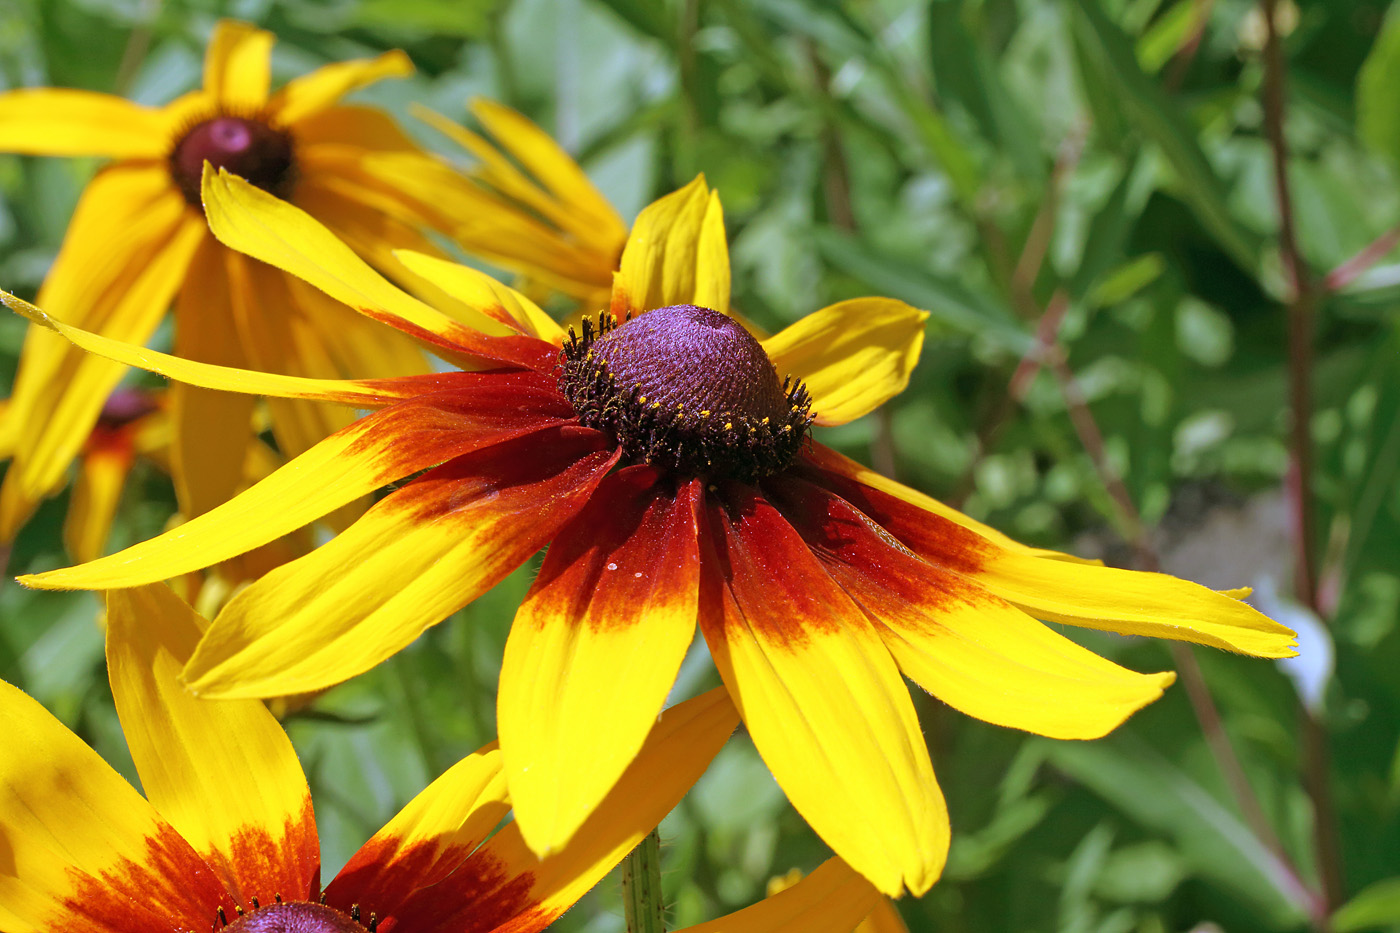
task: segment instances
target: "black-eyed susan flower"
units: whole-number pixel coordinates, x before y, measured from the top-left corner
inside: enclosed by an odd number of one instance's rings
[[[473,933],[542,931],[600,879],[672,808],[726,740],[738,719],[729,699],[717,690],[669,709],[653,727],[638,758],[572,845],[541,859],[530,852],[513,823],[493,832],[511,808],[499,751],[492,744],[461,760],[401,810],[323,887],[312,800],[293,748],[271,713],[257,700],[203,701],[186,693],[176,678],[207,624],[168,588],[156,585],[109,594],[107,664],[117,711],[145,793],[145,798],[36,702],[0,681],[0,716],[6,724],[7,753],[0,761],[0,928],[10,933],[221,933]],[[814,872],[808,886],[693,930],[761,933],[778,928],[846,933],[877,898],[873,887],[835,859]]]
[[[1159,696],[1173,675],[1134,673],[1091,653],[1036,619],[1186,640],[1261,656],[1288,655],[1293,634],[1236,599],[1169,576],[1110,569],[1027,548],[919,493],[880,477],[809,439],[809,423],[840,424],[867,413],[904,388],[921,346],[925,314],[893,299],[855,299],[820,310],[761,343],[727,316],[729,269],[720,204],[701,179],[645,209],[631,231],[607,316],[568,337],[528,299],[472,270],[405,252],[400,260],[475,311],[451,318],[391,286],[307,214],[229,176],[208,174],[204,196],[217,236],[477,370],[387,380],[320,382],[202,366],[86,335],[10,298],[16,307],[90,349],[209,387],[329,400],[380,409],[326,440],[232,501],[170,533],[90,564],[24,578],[28,586],[107,589],[157,580],[237,554],[382,485],[413,476],[327,545],[253,583],[222,610],[184,672],[191,689],[209,696],[266,696],[317,689],[369,668],[466,603],[548,543],[548,555],[511,628],[500,679],[498,713],[504,768],[523,837],[537,853],[565,848],[635,757],[672,684],[697,622],[755,744],[793,804],[836,852],[888,894],[926,891],[941,871],[948,844],[948,818],[902,673],[954,707],[991,722],[1060,738],[1098,737]]]
[[[38,301],[61,318],[121,340],[142,344],[173,306],[176,353],[209,362],[316,376],[371,376],[424,370],[425,364],[417,349],[287,276],[221,246],[210,234],[200,204],[200,175],[205,161],[238,174],[261,189],[297,203],[375,263],[388,262],[393,247],[429,249],[421,231],[448,223],[435,209],[374,175],[371,156],[392,152],[401,164],[437,165],[409,141],[388,116],[372,108],[339,104],[340,98],[357,87],[412,71],[403,53],[330,65],[270,90],[270,33],[227,20],[216,26],[206,54],[203,86],[162,107],[146,107],[115,96],[72,89],[23,89],[0,94],[0,151],[49,156],[97,156],[112,159],[85,188]],[[0,424],[0,447],[14,457],[0,490],[0,541],[9,541],[41,499],[59,488],[125,369],[75,348],[42,329],[31,329],[23,350],[10,404]],[[195,515],[226,499],[240,481],[244,450],[251,442],[250,399],[175,385],[171,393],[172,465],[183,512]],[[272,402],[273,428],[283,452],[298,453],[350,421],[350,414],[295,401]]]

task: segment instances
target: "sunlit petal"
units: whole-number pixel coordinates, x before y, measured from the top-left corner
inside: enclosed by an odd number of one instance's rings
[[[879,893],[871,883],[837,857],[824,863],[804,879],[750,907],[714,921],[685,928],[681,933],[771,933],[775,931],[800,930],[804,933],[849,933],[881,903]],[[857,933],[865,933],[864,925]]]
[[[533,850],[543,853],[560,849],[607,794],[639,750],[667,696],[695,629],[698,593],[697,511],[701,487],[697,480],[680,486],[645,465],[627,468],[602,482],[587,506],[552,542],[539,576],[516,617],[506,647],[497,702],[499,728],[518,825]]]
[[[717,193],[711,192],[702,175],[683,188],[652,203],[637,217],[623,253],[620,268],[614,279],[611,310],[619,319],[659,307],[680,304],[696,304],[728,313],[730,276],[722,213]]]
[[[894,299],[863,298],[844,301],[815,312],[762,342],[780,375],[802,379],[812,397],[814,414],[818,425],[844,424],[873,410],[905,389],[921,351],[927,314]]]
[[[308,74],[292,79],[270,98],[268,110],[281,125],[293,125],[334,105],[344,96],[354,90],[390,77],[405,77],[413,73],[413,66],[407,55],[394,49],[375,58],[333,63],[324,66]]]
[[[769,503],[746,487],[731,484],[717,491],[707,510],[709,552],[702,551],[701,626],[713,656],[758,749],[792,804],[834,850],[887,895],[926,892],[941,872],[949,840],[947,816],[910,698],[893,659],[868,619],[823,569],[794,530]]]
[[[146,107],[116,96],[74,89],[43,88],[17,90],[0,94],[0,151],[49,156],[100,156],[116,158],[161,159],[167,155],[176,126],[172,115],[160,109]]]
[[[256,113],[266,103],[270,84],[270,53],[275,38],[272,33],[232,20],[222,20],[216,24],[205,53],[203,89],[213,97],[222,111],[240,113]]]
[[[204,621],[165,585],[111,591],[108,596],[107,660],[117,712],[148,800],[213,868],[239,905],[278,893],[289,900],[309,897],[320,870],[319,847],[309,791],[295,752],[281,726],[263,704],[255,701],[200,701],[185,691],[176,678],[203,633]],[[222,735],[235,741],[210,741]]]

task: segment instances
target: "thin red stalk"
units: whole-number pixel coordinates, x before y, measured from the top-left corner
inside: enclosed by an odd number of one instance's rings
[[[1352,257],[1336,267],[1323,278],[1322,288],[1328,292],[1336,292],[1344,288],[1373,266],[1400,243],[1400,225],[1387,231]]]
[[[1262,0],[1265,28],[1263,96],[1264,125],[1272,156],[1275,191],[1278,205],[1280,250],[1291,291],[1288,302],[1289,400],[1291,411],[1291,473],[1288,489],[1293,518],[1295,555],[1295,593],[1300,602],[1322,616],[1318,599],[1317,548],[1313,496],[1313,453],[1311,437],[1313,338],[1317,293],[1298,244],[1287,169],[1288,151],[1285,135],[1286,66],[1277,27],[1277,0]],[[1340,905],[1346,893],[1331,786],[1329,739],[1323,724],[1300,704],[1304,782],[1313,804],[1314,845],[1325,907],[1328,912]]]

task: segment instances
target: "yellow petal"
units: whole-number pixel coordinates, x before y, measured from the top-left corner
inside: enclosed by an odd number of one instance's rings
[[[676,490],[674,482],[648,466],[629,467],[604,481],[581,513],[552,542],[539,576],[516,617],[504,653],[497,704],[499,729],[518,826],[532,849],[540,854],[561,849],[600,803],[637,754],[671,688],[695,630],[698,590],[697,509],[703,487],[695,480]]]
[[[612,312],[620,318],[660,307],[679,304],[698,304],[727,314],[729,299],[729,269],[721,209],[717,193],[711,193],[701,175],[685,187],[652,203],[639,214],[627,242],[613,286]]]
[[[483,314],[503,323],[519,332],[531,335],[558,346],[563,342],[563,329],[530,299],[479,271],[466,266],[409,250],[396,250],[393,255],[407,268]]]
[[[98,335],[62,323],[41,309],[6,292],[0,291],[0,301],[29,320],[60,335],[75,346],[109,360],[137,367],[193,385],[219,390],[280,397],[316,399],[367,408],[386,405],[422,392],[427,383],[410,377],[402,380],[323,380],[273,374],[200,363]]]
[[[327,903],[346,912],[355,903],[371,905],[380,918],[394,916],[405,900],[418,890],[440,882],[453,872],[499,824],[510,810],[499,752],[493,743],[458,762],[419,794],[350,858],[345,867],[326,888]]]
[[[945,703],[984,721],[1062,739],[1088,739],[1103,736],[1144,705],[1156,700],[1175,677],[1171,674],[1136,674],[1100,657],[1041,624],[999,598],[951,572],[934,567],[890,541],[886,534],[847,502],[820,488],[788,477],[770,485],[774,501],[842,587],[873,620],[903,672]]]
[[[833,850],[885,893],[895,897],[906,888],[919,895],[928,889],[941,873],[949,841],[947,815],[908,692],[892,658],[869,621],[821,567],[800,537],[772,506],[748,487],[734,485],[718,490],[707,509],[709,554],[703,557],[700,624],[716,664],[760,753],[791,802]]]
[[[132,459],[132,450],[128,441],[105,444],[89,449],[81,459],[78,476],[73,488],[72,497],[64,524],[64,543],[69,556],[76,561],[83,562],[97,559],[104,552]]]
[[[256,399],[249,395],[204,389],[177,382],[170,389],[170,417],[174,427],[170,463],[182,514],[189,518],[203,513],[227,500],[242,483],[246,450],[254,438],[251,421]],[[227,250],[210,237],[198,250],[176,304],[176,356],[237,369],[245,365],[229,301],[230,290],[222,259]]]
[[[685,928],[677,933],[771,933],[775,931],[798,930],[808,933],[850,933],[862,919],[884,904],[874,886],[840,859],[834,857],[821,865],[807,877],[754,905],[714,921]],[[863,924],[856,933],[868,933]],[[883,927],[879,933],[891,933]]]
[[[780,376],[792,376],[803,381],[811,395],[817,424],[841,425],[870,412],[905,389],[920,354],[928,314],[893,299],[863,298],[844,301],[809,315],[762,342]]]
[[[0,94],[0,151],[37,155],[66,156],[90,155],[117,158],[163,159],[168,153],[176,127],[174,117],[160,109],[146,107],[115,96],[81,90],[41,88],[16,90]]]
[[[307,783],[289,739],[267,708],[257,701],[200,701],[184,690],[177,677],[208,624],[166,586],[160,584],[109,592],[107,602],[107,660],[115,703],[132,756],[149,801],[211,866],[238,903],[250,907],[250,898],[279,893],[288,900],[312,896],[320,865],[319,846]],[[233,737],[237,740],[211,742],[211,737]]]
[[[429,402],[412,400],[369,415],[317,445],[234,499],[160,536],[89,564],[26,577],[22,582],[33,587],[58,589],[126,587],[163,580],[212,565],[276,539],[361,496],[422,469],[497,440],[502,433],[534,429],[562,404],[558,396],[545,396],[532,407],[520,389],[508,388],[504,393],[526,407],[523,412],[505,407],[500,393],[480,395],[475,406],[470,401],[440,408]]]
[[[126,933],[134,929],[204,929],[217,907],[234,908],[214,874],[172,827],[113,769],[29,696],[0,681],[0,719],[5,725],[6,752],[0,758],[0,853],[0,919],[7,933],[47,933],[54,930],[82,930],[97,933]]]
[[[403,132],[396,121],[381,109],[367,106],[343,105],[320,111],[297,122],[296,135],[298,159],[314,158],[321,147],[351,148],[374,151],[418,151],[418,147]]]
[[[269,103],[268,110],[281,125],[295,124],[332,106],[351,91],[390,77],[404,77],[413,74],[413,66],[407,55],[395,49],[374,58],[328,64],[308,74],[291,80],[273,96]]]
[[[453,460],[383,499],[348,529],[308,555],[272,571],[240,593],[221,612],[187,668],[185,678],[191,690],[208,697],[266,697],[308,692],[331,686],[373,667],[489,588],[545,544],[574,513],[617,457],[615,452],[598,451],[600,436],[562,437],[556,432],[544,432]]]
[[[855,928],[854,933],[909,933],[909,930],[894,904],[887,899],[882,898],[866,918]]]
[[[483,315],[468,328],[396,288],[367,265],[350,248],[310,215],[226,172],[205,171],[203,197],[210,228],[224,244],[277,267],[308,282],[350,307],[430,342],[436,352],[461,356],[479,334],[509,334],[506,326]]]
[[[638,756],[600,806],[565,848],[541,859],[526,846],[516,822],[508,823],[440,884],[420,891],[395,916],[399,930],[466,929],[533,933],[547,927],[614,867],[680,800],[703,772],[738,723],[734,709],[722,687],[675,706],[662,713]]]
[[[275,36],[271,33],[233,20],[220,20],[215,27],[205,53],[203,89],[212,96],[222,112],[256,113],[266,104],[270,83],[270,55]]]

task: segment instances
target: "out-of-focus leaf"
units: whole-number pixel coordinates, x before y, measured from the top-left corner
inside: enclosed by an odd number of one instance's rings
[[[1092,289],[1086,299],[1089,307],[1101,307],[1122,302],[1157,280],[1166,269],[1166,261],[1160,253],[1148,253],[1123,263],[1103,277]]]
[[[600,3],[641,33],[660,40],[669,45],[674,44],[677,38],[675,25],[668,14],[671,5],[657,0],[600,0]]]
[[[446,5],[436,0],[362,0],[354,12],[353,24],[360,27],[430,35],[461,37],[480,37],[486,34],[494,11],[500,4],[500,0],[460,0]]]
[[[1227,212],[1225,187],[1205,157],[1196,138],[1196,131],[1180,113],[1177,106],[1141,68],[1128,37],[1103,13],[1096,0],[1072,4],[1083,41],[1080,47],[1093,49],[1112,80],[1110,87],[1120,99],[1124,112],[1142,135],[1156,144],[1179,177],[1179,194],[1191,207],[1204,226],[1238,265],[1251,272],[1258,269],[1260,250],[1258,238],[1240,226]]]
[[[1143,70],[1151,75],[1157,73],[1183,45],[1196,21],[1196,9],[1200,4],[1195,0],[1178,0],[1173,6],[1155,20],[1136,42],[1136,53]]]
[[[829,229],[816,231],[816,241],[823,256],[834,265],[852,275],[871,283],[881,295],[898,298],[929,312],[934,320],[953,330],[989,339],[1011,352],[1020,355],[1030,351],[1034,339],[1004,305],[966,291],[960,284],[939,277],[919,267],[876,253],[854,238]]]
[[[1374,150],[1400,165],[1400,14],[1393,5],[1381,31],[1358,73],[1356,91],[1357,130],[1362,140]]]
[[[1336,911],[1331,918],[1331,927],[1334,933],[1348,933],[1400,926],[1400,877],[1393,877],[1370,885]]]
[[[963,4],[954,0],[932,0],[927,9],[930,58],[937,88],[942,98],[956,100],[973,117],[986,140],[1011,156],[1017,170],[1030,183],[1038,183],[1044,174],[1045,164],[1037,145],[1039,134],[1008,92],[996,68],[975,35],[965,25],[961,16]]]
[[[1190,868],[1227,888],[1234,896],[1253,905],[1274,926],[1298,922],[1305,917],[1303,897],[1272,853],[1222,804],[1182,769],[1145,743],[1121,735],[1090,743],[1058,742],[1049,749],[1049,760],[1144,826],[1175,841]]]

